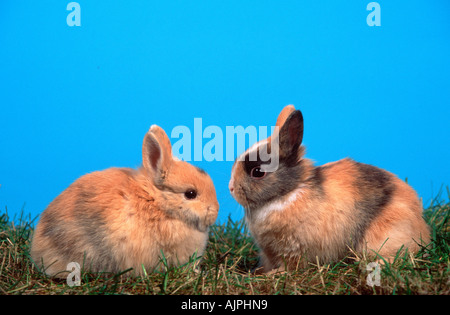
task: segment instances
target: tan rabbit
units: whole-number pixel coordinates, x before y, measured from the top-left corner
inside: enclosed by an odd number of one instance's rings
[[[143,166],[137,170],[125,168],[113,168],[88,174],[78,179],[57,197],[42,214],[32,241],[31,255],[34,261],[49,275],[63,278],[67,273],[62,273],[70,262],[77,262],[87,270],[102,272],[117,272],[132,268],[134,276],[142,274],[143,268],[150,273],[159,264],[162,252],[169,264],[173,265],[186,263],[193,254],[202,255],[208,238],[208,229],[216,220],[219,207],[213,182],[204,171],[188,163],[173,157],[170,141],[164,130],[154,124],[145,136],[143,143]]]
[[[351,249],[359,253],[378,254],[388,259],[392,258],[402,246],[414,252],[420,248],[419,244],[427,244],[430,239],[429,229],[422,216],[422,206],[414,190],[407,184],[389,172],[370,165],[358,163],[348,158],[321,166],[314,166],[310,160],[303,158],[305,150],[301,145],[303,134],[303,115],[290,104],[281,111],[276,124],[279,128],[279,133],[257,143],[239,157],[233,166],[229,187],[233,196],[245,209],[245,217],[250,231],[260,249],[261,261],[264,271],[285,267],[296,268],[299,262],[318,261],[325,263],[342,259]],[[260,159],[260,152],[273,150],[272,145],[278,142],[278,170],[264,173],[263,166],[269,162]],[[251,159],[252,152],[257,158]]]

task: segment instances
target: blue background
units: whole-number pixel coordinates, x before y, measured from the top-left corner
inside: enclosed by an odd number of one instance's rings
[[[225,130],[225,126],[272,126],[283,106],[293,104],[302,110],[305,118],[304,142],[308,157],[320,164],[348,157],[384,168],[405,179],[416,189],[427,206],[442,186],[449,184],[450,14],[450,1],[381,1],[381,27],[369,27],[366,22],[368,1],[192,1],[78,1],[81,7],[81,27],[69,27],[66,22],[68,1],[0,1],[0,208],[14,214],[22,210],[37,216],[68,185],[83,174],[113,166],[137,167],[141,164],[141,140],[151,124],[159,124],[169,133],[175,126],[184,125],[193,129],[194,117],[202,118],[203,126],[216,125]],[[227,189],[232,162],[194,162],[213,177],[221,206],[219,218],[222,222],[229,214],[235,219],[242,218],[243,210],[231,197]]]

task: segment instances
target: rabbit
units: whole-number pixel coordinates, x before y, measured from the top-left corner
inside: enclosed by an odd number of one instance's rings
[[[422,206],[415,191],[406,183],[388,171],[347,158],[320,166],[314,166],[311,160],[304,158],[305,149],[302,145],[303,131],[303,114],[291,104],[283,108],[276,121],[275,132],[268,138],[258,142],[236,159],[232,168],[229,190],[236,201],[244,207],[246,224],[260,251],[260,272],[301,268],[310,262],[329,263],[344,259],[350,252],[367,255],[362,257],[375,256],[383,263],[383,259],[392,261],[398,250],[407,248],[410,252],[415,252],[430,241],[430,231],[422,216]],[[273,172],[264,171],[264,166],[268,163],[268,159],[261,159],[261,152],[272,151],[278,152],[278,168]],[[255,158],[251,159],[251,152]]]
[[[119,168],[112,168],[87,174],[79,178],[50,203],[43,213],[36,227],[31,246],[31,256],[34,262],[50,276],[64,278],[67,274],[66,268],[69,262],[76,262],[86,270],[94,272],[109,272],[116,273],[133,267],[131,274],[138,276],[155,270],[163,255],[170,266],[186,263],[195,254],[199,257],[204,252],[208,238],[208,230],[217,218],[219,207],[213,182],[205,171],[177,158],[172,156],[172,147],[167,135],[161,127],[153,125],[145,135],[142,148],[142,165],[139,169]]]

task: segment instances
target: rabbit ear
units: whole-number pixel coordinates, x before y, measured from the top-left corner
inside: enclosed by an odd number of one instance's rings
[[[289,156],[293,153],[297,154],[299,148],[302,142],[303,136],[303,118],[302,113],[298,110],[293,110],[290,114],[284,121],[284,122],[280,128],[279,134],[279,138],[280,154],[283,154],[285,156]]]
[[[144,137],[142,153],[143,155],[143,167],[152,174],[154,175],[154,179],[158,180],[165,176],[163,175],[168,169],[173,161],[172,153],[172,149],[170,141],[167,135],[161,127],[153,125]]]
[[[277,119],[276,124],[277,127],[281,128],[291,113],[295,111],[295,107],[292,105],[286,105],[280,113]]]

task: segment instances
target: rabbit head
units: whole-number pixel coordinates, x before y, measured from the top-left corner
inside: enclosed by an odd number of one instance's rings
[[[168,216],[180,219],[186,223],[202,231],[214,223],[217,217],[219,207],[214,186],[210,176],[203,170],[184,161],[182,161],[172,155],[172,149],[170,141],[163,129],[158,126],[153,125],[145,136],[143,143],[143,170],[156,188],[159,195],[157,199],[161,202],[159,206]]]
[[[296,189],[301,181],[309,176],[309,170],[304,166],[310,162],[301,160],[305,150],[301,145],[303,137],[303,118],[302,114],[299,110],[295,110],[294,106],[288,105],[282,110],[277,119],[274,133],[268,138],[258,142],[236,159],[232,169],[231,179],[229,183],[229,189],[234,198],[247,210],[247,214],[261,207],[271,201],[283,197]],[[279,166],[271,171],[265,171],[264,167],[272,162],[271,159],[262,159],[262,152],[269,152],[271,157],[277,157]]]

